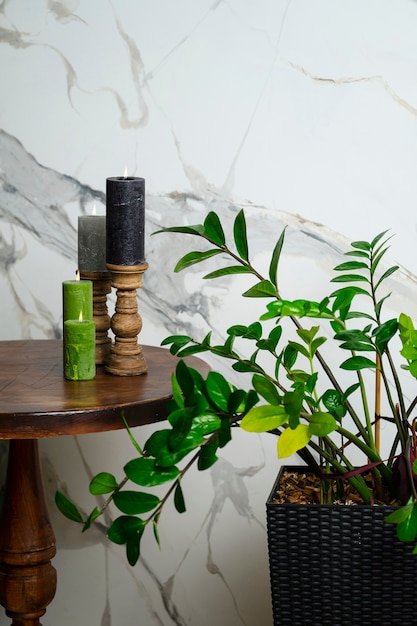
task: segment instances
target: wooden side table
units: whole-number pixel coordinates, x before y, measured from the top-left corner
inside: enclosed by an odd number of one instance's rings
[[[123,428],[122,412],[131,427],[152,423],[165,419],[167,415],[167,402],[171,395],[171,377],[178,360],[165,349],[144,346],[143,351],[148,367],[148,373],[140,376],[126,377],[108,375],[102,367],[98,368],[96,379],[92,381],[67,381],[63,378],[62,357],[62,342],[52,340],[0,341],[0,439],[10,439],[9,455],[3,508],[0,523],[0,601],[12,621],[12,626],[41,626],[40,619],[56,592],[56,572],[50,561],[56,553],[54,532],[50,522],[43,487],[37,442],[38,438],[107,431]],[[189,364],[205,374],[209,367],[197,358],[190,358]]]

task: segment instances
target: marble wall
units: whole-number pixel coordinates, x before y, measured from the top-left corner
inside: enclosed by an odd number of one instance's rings
[[[73,277],[76,267],[76,226],[78,214],[104,211],[105,177],[124,173],[145,177],[147,186],[147,259],[150,265],[139,301],[144,322],[140,341],[157,345],[168,333],[185,332],[201,337],[212,325],[221,336],[232,322],[250,320],[252,303],[240,308],[237,321],[235,298],[242,282],[203,283],[201,270],[174,276],[172,271],[187,242],[179,236],[149,235],[161,226],[201,223],[209,209],[217,210],[229,226],[241,206],[246,209],[253,256],[261,263],[284,225],[288,226],[282,288],[291,296],[311,295],[327,285],[329,269],[337,263],[349,240],[370,238],[382,230],[393,229],[392,257],[402,268],[393,285],[393,303],[416,316],[417,92],[417,0],[177,0],[1,0],[0,5],[0,293],[0,339],[60,337],[61,320],[61,281]],[[65,489],[87,508],[86,484],[89,476],[104,469],[118,471],[133,454],[125,432],[43,441],[42,450],[46,484],[59,550],[54,562],[60,579],[57,595],[44,619],[44,626],[79,624],[95,626],[212,626],[267,626],[271,623],[264,506],[278,465],[273,438],[239,435],[214,468],[184,486],[189,510],[184,518],[169,510],[161,524],[162,550],[157,550],[151,537],[143,545],[143,560],[133,569],[126,564],[123,549],[107,544],[100,525],[85,535],[58,514],[52,500],[56,488]],[[137,435],[145,440],[151,429],[143,428]],[[2,614],[0,625],[9,623]]]

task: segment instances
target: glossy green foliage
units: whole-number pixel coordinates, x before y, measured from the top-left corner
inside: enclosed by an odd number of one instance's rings
[[[389,515],[385,519],[386,522],[395,524],[397,529],[397,534],[400,540],[406,542],[410,542],[414,540],[417,535],[417,504],[414,499],[410,498],[409,502]]]
[[[151,524],[155,540],[159,543],[158,523],[165,503],[171,498],[178,513],[186,512],[184,487],[187,472],[194,466],[200,471],[208,470],[218,459],[219,451],[229,443],[237,425],[248,433],[273,432],[277,437],[278,456],[284,458],[296,452],[317,471],[328,471],[339,476],[345,474],[366,503],[373,497],[360,471],[352,470],[358,450],[365,457],[386,490],[396,493],[392,465],[398,446],[403,453],[410,445],[410,410],[416,401],[406,402],[390,349],[392,340],[399,335],[404,368],[417,378],[417,333],[410,318],[405,313],[394,319],[383,319],[384,304],[389,296],[385,283],[398,267],[383,267],[382,263],[389,248],[387,233],[383,231],[370,242],[354,241],[342,262],[335,267],[330,293],[313,300],[301,298],[285,299],[280,292],[280,261],[284,248],[286,228],[272,247],[266,276],[252,265],[245,214],[241,210],[235,217],[231,233],[228,237],[218,215],[211,210],[202,224],[165,228],[158,232],[189,235],[203,245],[188,252],[178,260],[174,271],[179,272],[201,263],[215,265],[203,278],[216,280],[239,273],[248,280],[241,297],[259,299],[259,316],[249,324],[241,324],[237,305],[235,323],[228,329],[214,329],[199,340],[184,334],[168,336],[161,344],[181,359],[191,355],[209,353],[224,359],[224,366],[244,375],[242,389],[233,385],[222,372],[212,371],[204,378],[180,359],[172,379],[172,395],[168,420],[141,445],[125,424],[137,456],[126,464],[121,480],[104,471],[93,478],[90,487],[91,493],[108,498],[93,509],[87,520],[65,494],[57,494],[57,506],[70,519],[83,523],[85,529],[112,504],[122,513],[109,527],[108,536],[111,541],[126,546],[127,560],[133,565],[140,556],[140,544],[145,528]],[[365,370],[382,382],[388,415],[378,416],[396,425],[392,453],[387,461],[382,459],[375,445],[373,431],[374,409],[372,404],[375,392],[364,383]],[[406,474],[410,489],[410,503],[387,521],[397,524],[399,537],[409,542],[417,535],[417,512],[413,470],[410,465]],[[223,342],[216,339],[219,330],[223,332]],[[161,486],[167,484],[165,492],[161,496]]]

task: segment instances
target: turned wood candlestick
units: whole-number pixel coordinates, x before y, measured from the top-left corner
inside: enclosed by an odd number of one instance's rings
[[[93,321],[95,322],[96,344],[96,364],[100,365],[105,363],[107,359],[111,344],[111,338],[107,335],[110,328],[110,317],[108,313],[107,302],[107,294],[111,292],[111,276],[109,272],[92,272],[82,270],[80,273],[80,279],[91,280],[93,284]]]
[[[116,301],[115,312],[111,319],[110,326],[115,336],[115,340],[111,347],[105,367],[106,371],[112,374],[123,376],[132,376],[142,374],[147,371],[147,365],[137,338],[142,328],[142,319],[138,312],[137,297],[137,289],[142,287],[143,283],[142,277],[149,264],[145,262],[138,265],[130,266],[107,264],[107,268],[110,272],[112,285],[116,290]]]

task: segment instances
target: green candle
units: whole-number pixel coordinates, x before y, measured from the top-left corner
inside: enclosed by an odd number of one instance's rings
[[[96,374],[95,355],[95,325],[93,321],[71,320],[64,321],[64,375],[67,380],[90,380],[94,379]]]
[[[62,283],[63,289],[63,321],[70,320],[79,320],[81,312],[81,319],[86,321],[93,320],[93,309],[92,286],[92,281],[86,280],[67,280]]]

